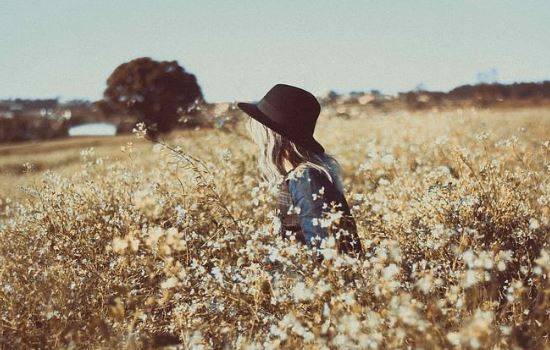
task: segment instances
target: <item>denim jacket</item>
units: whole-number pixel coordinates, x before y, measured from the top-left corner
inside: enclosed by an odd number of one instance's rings
[[[296,238],[310,248],[314,246],[320,248],[320,240],[334,233],[339,252],[354,253],[362,253],[362,247],[358,237],[356,224],[344,195],[328,178],[323,172],[311,167],[304,167],[300,169],[294,169],[288,173],[281,187],[279,202],[280,215],[282,226],[281,230],[283,235],[289,230],[297,233]],[[333,225],[327,226],[327,215],[330,221],[331,205],[335,205],[334,210],[343,212],[339,220],[334,220]]]

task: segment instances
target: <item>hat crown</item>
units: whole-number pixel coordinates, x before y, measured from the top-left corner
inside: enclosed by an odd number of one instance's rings
[[[258,104],[258,107],[277,122],[285,124],[298,122],[302,124],[302,127],[307,126],[312,135],[315,124],[320,112],[321,107],[315,96],[309,92],[300,88],[284,84],[277,84],[270,89]]]

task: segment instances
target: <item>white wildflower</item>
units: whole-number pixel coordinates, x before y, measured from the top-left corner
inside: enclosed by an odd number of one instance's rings
[[[393,279],[395,275],[399,272],[399,269],[396,264],[392,263],[385,268],[384,267],[383,274],[383,278],[387,280],[389,280]]]
[[[173,288],[177,285],[178,281],[179,280],[175,277],[170,277],[161,283],[161,288],[164,289],[168,289]]]
[[[298,302],[304,300],[311,300],[314,296],[314,295],[313,291],[306,286],[303,282],[299,282],[294,286],[293,291],[293,296],[295,301]]]
[[[478,282],[478,278],[475,270],[472,270],[470,269],[466,271],[464,282],[463,285],[465,289],[474,285]]]
[[[126,239],[118,238],[120,237],[115,237],[113,240],[111,245],[114,252],[119,253],[125,250],[128,246],[128,242]]]
[[[430,289],[431,289],[432,285],[433,276],[431,274],[427,274],[418,280],[416,283],[417,288],[425,294],[429,293]]]
[[[538,220],[534,218],[530,218],[529,221],[529,229],[531,230],[535,230],[539,228],[540,226],[540,224]]]
[[[217,282],[222,286],[224,286],[224,282],[223,275],[219,267],[216,266],[211,269],[211,273],[214,277]]]
[[[177,217],[176,218],[176,223],[180,225],[184,223],[187,213],[186,208],[185,210],[182,206],[178,205],[175,209]]]
[[[393,155],[389,153],[389,154],[384,155],[381,159],[384,164],[386,165],[390,165],[394,164],[395,159]]]

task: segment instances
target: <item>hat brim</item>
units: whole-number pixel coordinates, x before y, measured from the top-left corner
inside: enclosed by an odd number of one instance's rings
[[[272,120],[260,110],[255,103],[238,102],[237,104],[238,108],[254,119],[291,141],[307,149],[316,153],[324,153],[325,151],[323,146],[319,142],[315,140],[313,136],[304,137],[301,135],[294,134],[290,131],[278,123]]]

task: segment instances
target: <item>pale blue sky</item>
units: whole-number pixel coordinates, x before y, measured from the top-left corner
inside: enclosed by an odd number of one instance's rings
[[[226,1],[166,1],[0,0],[0,98],[18,97],[100,98],[105,87],[105,80],[119,64],[141,56],[149,56],[158,60],[176,60],[187,70],[196,75],[207,101],[258,100],[273,85],[280,82],[300,86],[318,95],[330,89],[340,92],[376,89],[389,93],[409,90],[422,83],[431,90],[447,90],[463,83],[476,83],[476,73],[496,68],[501,82],[550,80],[550,1],[481,1],[326,1],[248,0]]]

